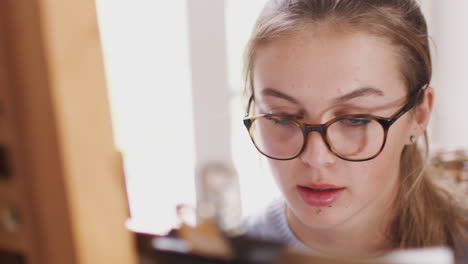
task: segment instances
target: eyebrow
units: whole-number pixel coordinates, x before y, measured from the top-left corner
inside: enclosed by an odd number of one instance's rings
[[[333,100],[334,104],[340,104],[350,100],[358,97],[369,96],[384,96],[384,92],[380,90],[372,87],[364,87],[356,90],[352,91]],[[299,101],[293,97],[272,88],[266,88],[262,90],[262,95],[265,96],[269,96],[281,98],[291,102],[295,104],[299,104]]]
[[[384,96],[384,92],[380,90],[375,88],[369,87],[363,87],[348,93],[335,99],[334,98],[334,103],[337,104],[343,103],[350,100],[358,97],[369,96]]]
[[[264,96],[269,96],[281,98],[291,102],[295,104],[299,104],[299,101],[293,97],[283,93],[279,91],[272,88],[266,88],[262,90],[261,94]]]

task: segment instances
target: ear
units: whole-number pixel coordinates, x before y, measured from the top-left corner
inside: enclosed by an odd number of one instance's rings
[[[417,138],[421,137],[425,132],[429,122],[432,110],[434,99],[434,90],[431,86],[425,87],[423,102],[419,105],[414,108],[413,118],[412,122],[411,135]]]

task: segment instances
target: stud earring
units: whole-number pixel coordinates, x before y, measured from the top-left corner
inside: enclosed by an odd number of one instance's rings
[[[411,143],[415,143],[416,141],[416,137],[412,135],[410,137],[410,141]]]

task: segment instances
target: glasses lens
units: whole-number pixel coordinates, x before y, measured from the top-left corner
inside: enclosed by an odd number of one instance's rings
[[[375,119],[364,117],[354,117],[352,118],[346,118],[338,120],[328,127],[327,134],[330,143],[333,149],[338,155],[351,160],[358,160],[370,158],[377,154],[383,145],[385,135],[383,127]]]
[[[250,130],[250,134],[258,150],[262,153],[272,158],[281,159],[289,159],[297,155],[300,151],[303,145],[304,137],[301,129],[293,120],[275,116],[267,116],[256,119],[252,124]]]

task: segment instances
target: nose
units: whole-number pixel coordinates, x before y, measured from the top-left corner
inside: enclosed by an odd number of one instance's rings
[[[329,166],[335,162],[337,157],[329,150],[325,142],[325,140],[319,132],[313,131],[308,134],[307,138],[307,142],[305,148],[303,152],[300,156],[301,161],[308,166],[317,168]]]

